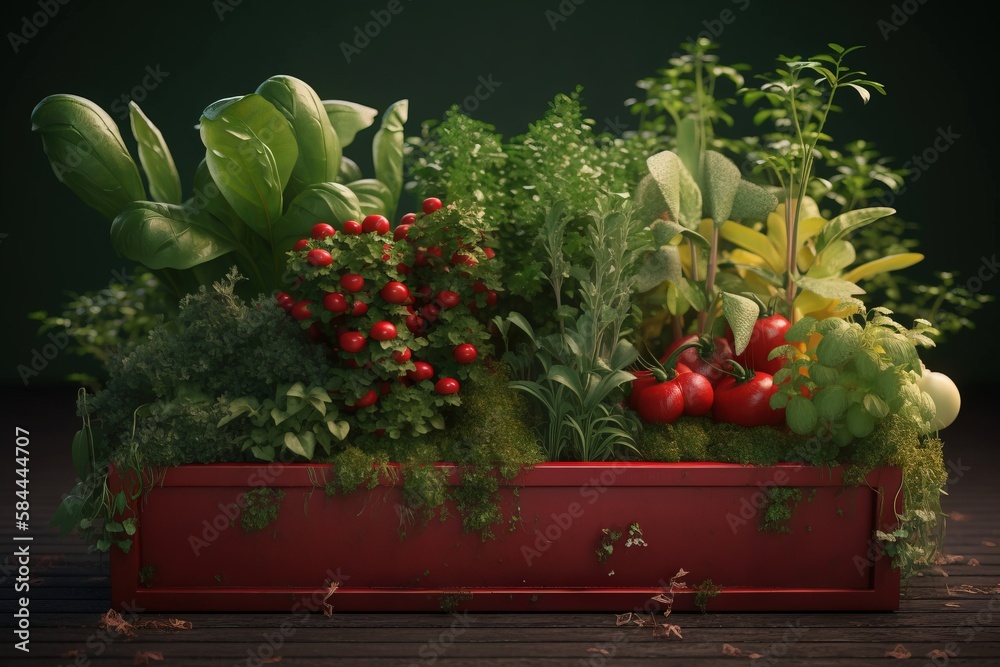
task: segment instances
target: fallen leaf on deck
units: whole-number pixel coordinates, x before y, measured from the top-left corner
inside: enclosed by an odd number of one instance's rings
[[[262,658],[261,661],[263,663],[277,663],[282,661],[282,656],[274,656],[267,658]]]
[[[945,603],[944,606],[946,607],[959,608],[962,606],[958,603]]]
[[[174,618],[170,618],[166,620],[156,619],[140,621],[135,624],[135,628],[158,630],[189,630],[193,628],[193,624],[189,621]]]
[[[940,565],[947,565],[964,561],[964,556],[958,555],[953,555],[939,554],[935,560],[935,564]]]
[[[988,540],[982,540],[981,544],[988,547],[996,547],[997,545],[996,543]]]
[[[939,566],[934,566],[936,567],[929,568],[926,572],[927,575],[946,577],[951,576]]]
[[[60,658],[71,658],[81,654],[81,649],[74,649],[67,651],[60,654]]]
[[[934,649],[926,654],[926,657],[933,659],[937,659],[941,658],[945,660],[946,663],[949,658],[957,657],[957,653],[948,650]]]
[[[967,561],[967,565],[974,567],[980,566],[980,562],[975,558],[971,558]]]
[[[964,521],[968,520],[968,515],[961,512],[952,512],[948,514],[949,518],[955,521]]]
[[[634,618],[635,614],[630,612],[623,614],[616,614],[616,626],[620,626],[630,624],[634,622]]]
[[[132,637],[136,636],[133,625],[124,620],[117,611],[111,609],[102,616],[99,622],[99,627],[125,635]]]
[[[323,607],[323,612],[326,617],[332,617],[333,605],[326,602],[333,594],[339,588],[340,582],[330,582],[327,588],[327,592],[322,601]]]
[[[946,589],[949,595],[955,595],[959,593],[976,594],[983,595],[1000,594],[1000,586],[996,586],[988,588],[979,587],[968,584],[963,584],[954,588],[946,586]]]
[[[599,653],[603,655],[609,655],[610,652],[606,649],[594,647],[591,647],[586,649],[587,652],[594,653]]]
[[[752,653],[748,655],[749,659],[753,660],[762,658],[765,657],[761,654],[757,653]]]
[[[722,645],[722,651],[723,655],[738,656],[742,655],[742,650],[727,643]]]
[[[885,651],[885,657],[890,657],[900,659],[906,659],[910,658],[912,654],[906,647],[901,644],[897,644],[897,646],[891,651]]]
[[[654,629],[653,636],[656,637],[661,637],[668,638],[672,635],[676,635],[677,638],[683,639],[680,626],[667,623],[665,623]]]
[[[133,659],[133,666],[147,665],[151,661],[160,661],[164,660],[162,652],[154,651],[141,651],[136,653]]]

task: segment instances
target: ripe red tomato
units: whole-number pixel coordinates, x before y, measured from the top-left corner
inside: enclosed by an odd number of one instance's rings
[[[714,400],[714,389],[706,376],[693,372],[678,373],[676,380],[680,385],[684,400],[684,414],[694,416],[704,415],[711,410]]]
[[[714,387],[727,374],[723,371],[730,368],[728,361],[734,357],[730,342],[724,338],[699,337],[695,333],[673,341],[666,349],[660,359],[660,363],[666,363],[667,359],[680,347],[689,343],[695,342],[699,345],[686,348],[680,352],[677,360],[687,366],[693,372],[705,376]]]
[[[421,361],[414,362],[415,369],[406,372],[407,378],[414,382],[419,382],[431,379],[434,374],[434,369],[430,364]]]
[[[362,225],[358,222],[353,220],[349,220],[343,223],[343,233],[350,235],[360,235],[362,232]]]
[[[292,248],[296,251],[302,251],[307,247],[309,243],[309,239],[299,239]]]
[[[430,214],[442,208],[443,205],[441,200],[437,198],[426,198],[422,203],[422,209],[425,214]]]
[[[772,375],[782,368],[787,360],[783,357],[778,357],[772,360],[768,359],[770,352],[775,348],[786,344],[785,333],[791,325],[788,319],[778,313],[760,319],[755,323],[748,346],[743,352],[735,357],[738,362],[747,368]],[[727,337],[732,344],[733,336],[731,328],[727,332]]]
[[[342,276],[340,280],[340,285],[347,291],[353,293],[358,292],[364,288],[365,282],[364,278],[358,274],[348,273]]]
[[[384,285],[380,291],[381,298],[389,303],[398,304],[405,302],[410,295],[409,290],[405,284],[397,281],[390,281]]]
[[[374,232],[380,235],[383,235],[388,233],[390,229],[390,224],[387,218],[381,215],[370,215],[365,217],[362,223],[362,231],[370,233]]]
[[[466,364],[474,362],[478,355],[477,348],[471,344],[460,344],[454,348],[453,355],[456,361],[461,364]]]
[[[374,323],[369,332],[370,337],[376,340],[385,341],[394,339],[397,335],[397,330],[394,324],[385,320]]]
[[[377,402],[379,395],[375,389],[369,391],[355,401],[355,408],[364,408],[372,406]]]
[[[311,238],[318,240],[325,238],[334,236],[336,234],[336,230],[329,224],[321,222],[313,226],[311,232]]]
[[[477,281],[473,283],[472,288],[475,293],[484,293],[488,291],[488,287],[481,281]]]
[[[441,309],[434,303],[423,306],[420,310],[421,314],[427,321],[432,322],[437,320]]]
[[[416,335],[420,335],[423,331],[425,324],[425,320],[417,314],[410,314],[405,319],[405,324],[410,332]]]
[[[427,254],[434,257],[439,258],[442,256],[442,249],[437,246],[430,246],[427,250]]]
[[[313,316],[310,307],[314,303],[310,300],[303,300],[295,303],[290,312],[293,318],[300,321],[308,319]]]
[[[401,350],[396,350],[392,352],[391,356],[392,360],[398,363],[405,363],[410,360],[412,354],[410,348],[404,348]]]
[[[715,388],[715,398],[713,408],[713,419],[718,422],[734,423],[743,426],[777,425],[785,420],[785,409],[773,410],[770,406],[770,397],[779,390],[770,374],[748,370],[749,379],[741,382],[739,378],[731,376],[722,379]]]
[[[394,230],[393,237],[394,241],[399,241],[404,239],[408,240],[408,234],[411,224],[401,224]]]
[[[342,313],[347,310],[348,306],[346,298],[343,294],[337,293],[327,293],[323,299],[323,305],[326,310],[336,313]]]
[[[278,292],[274,295],[279,306],[287,312],[290,312],[295,304],[295,298],[284,292]]]
[[[404,214],[400,220],[400,225],[413,225],[416,221],[416,214],[412,213]]]
[[[460,302],[460,295],[455,292],[447,290],[441,290],[437,296],[437,301],[442,308],[451,308],[457,306]]]
[[[356,331],[349,331],[339,335],[338,342],[342,351],[353,354],[362,350],[366,345],[366,339],[364,335]]]
[[[333,262],[332,254],[328,251],[323,249],[312,249],[307,255],[307,262],[314,266],[330,266]]]
[[[396,266],[397,271],[402,275],[408,275],[412,273],[412,268],[408,265],[400,261]]]
[[[460,387],[459,383],[456,379],[450,378],[440,378],[435,384],[435,391],[440,394],[445,395],[455,394],[459,391]]]
[[[640,390],[635,397],[636,410],[642,420],[651,423],[671,423],[675,421],[684,413],[684,397],[681,385],[676,379],[658,382],[654,379],[652,384]]]
[[[486,300],[486,305],[491,306],[496,305],[498,298],[496,292],[492,290],[489,290]]]
[[[357,317],[365,315],[368,311],[368,305],[361,301],[356,300],[352,306],[351,315]]]

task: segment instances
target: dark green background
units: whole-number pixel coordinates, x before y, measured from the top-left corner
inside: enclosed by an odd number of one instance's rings
[[[851,98],[843,100],[850,114],[833,119],[828,129],[837,138],[868,138],[901,162],[931,146],[940,128],[950,128],[962,137],[894,203],[904,218],[920,223],[922,249],[928,256],[916,275],[936,269],[957,270],[970,277],[996,253],[995,105],[982,94],[995,85],[995,61],[986,51],[995,40],[990,19],[956,2],[836,2],[820,3],[711,0],[706,2],[564,1],[574,11],[552,29],[546,11],[559,11],[560,1],[486,3],[399,1],[404,9],[348,64],[339,46],[388,4],[381,0],[348,3],[244,0],[220,17],[217,8],[227,2],[94,2],[71,0],[15,54],[7,38],[1,47],[6,65],[3,131],[4,206],[0,258],[6,291],[0,383],[11,389],[22,385],[15,368],[30,361],[32,348],[41,347],[28,311],[58,308],[65,291],[102,288],[127,263],[115,256],[108,239],[108,223],[57,182],[29,125],[30,110],[45,94],[74,92],[106,107],[142,81],[147,66],[170,74],[140,104],[166,137],[186,185],[204,151],[194,128],[203,107],[217,99],[250,92],[269,75],[290,74],[309,82],[323,98],[349,99],[382,109],[399,98],[410,99],[409,133],[417,133],[421,119],[436,117],[474,92],[481,75],[501,84],[471,115],[494,123],[503,133],[517,133],[542,114],[552,96],[582,83],[586,102],[600,129],[607,121],[632,123],[621,102],[637,93],[633,82],[663,66],[681,42],[713,28],[725,62],[749,62],[757,73],[771,68],[778,53],[810,55],[829,41],[868,46],[851,62],[886,84],[889,94],[864,107]],[[930,367],[950,373],[963,388],[989,383],[999,369],[994,345],[998,308],[992,304],[980,319],[978,330],[952,337],[943,347],[923,355]],[[55,383],[82,363],[65,353],[52,362],[32,384]],[[14,2],[0,24],[5,34],[22,29],[22,17],[41,11],[37,2]],[[370,173],[369,131],[347,152]],[[885,39],[879,22],[906,16],[904,6],[913,14]],[[736,18],[729,26],[718,20],[726,9]],[[983,288],[996,294],[1000,280],[991,280]]]

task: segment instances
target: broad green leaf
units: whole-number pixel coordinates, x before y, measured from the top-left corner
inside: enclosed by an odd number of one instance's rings
[[[350,429],[349,423],[345,421],[335,421],[329,418],[326,422],[328,429],[333,436],[339,440],[343,440],[346,439]]]
[[[646,292],[666,281],[676,282],[682,277],[680,253],[677,246],[669,245],[661,246],[646,256],[637,274],[635,288],[639,292]]]
[[[832,331],[824,335],[817,347],[816,352],[818,362],[826,366],[835,367],[844,363],[855,355],[860,347],[861,337],[857,329],[851,327]]]
[[[284,441],[285,447],[295,453],[309,460],[313,457],[316,443],[314,435],[308,432],[301,434],[301,436],[289,432],[284,434]]]
[[[305,386],[302,382],[295,382],[284,392],[286,396],[290,397],[305,398],[306,395]]]
[[[192,211],[177,205],[139,201],[131,204],[114,219],[111,226],[111,237],[114,248],[119,254],[153,269],[188,269],[227,254],[233,250],[233,244],[225,238],[227,231],[221,222],[205,211]]]
[[[791,325],[785,333],[784,337],[787,342],[804,342],[812,331],[817,322],[814,317],[804,316]]]
[[[273,104],[276,109],[282,113],[291,126],[298,149],[298,156],[293,168],[288,186],[295,194],[311,184],[335,181],[339,175],[342,152],[342,146],[328,116],[325,106],[313,89],[308,84],[292,76],[280,75],[268,79],[259,86],[256,92]]]
[[[686,116],[677,124],[676,135],[676,153],[690,173],[698,172],[701,152],[704,147],[700,146],[698,120],[692,116]]]
[[[585,392],[578,373],[569,367],[557,364],[551,367],[546,375],[546,379],[562,384],[571,390],[579,400],[583,400]]]
[[[363,175],[359,166],[352,160],[346,157],[342,157],[340,169],[336,181],[342,183],[346,183],[354,181],[361,180]]]
[[[877,220],[895,213],[895,209],[884,207],[873,207],[849,211],[838,216],[828,222],[823,228],[816,240],[816,253],[822,252],[828,245],[847,234],[855,230],[872,223]]]
[[[871,95],[869,91],[865,88],[861,86],[854,83],[846,83],[842,85],[844,85],[855,90],[861,98],[864,104],[866,104],[870,101]]]
[[[831,382],[828,386],[824,386],[821,390],[817,391],[813,399],[814,404],[819,417],[828,421],[834,421],[840,419],[846,411],[848,406],[848,393],[846,388]]]
[[[352,102],[340,100],[324,100],[322,103],[331,124],[336,133],[342,147],[350,145],[354,140],[356,133],[372,125],[378,113],[376,109]]]
[[[748,345],[756,322],[760,312],[757,303],[745,297],[727,292],[722,292],[721,297],[723,313],[733,332],[734,338],[734,352],[740,355]]]
[[[733,162],[718,152],[712,151],[705,151],[701,171],[699,184],[703,200],[703,215],[712,219],[715,226],[719,227],[729,219],[737,192],[740,186],[741,176],[739,169]]]
[[[862,405],[874,418],[879,419],[885,418],[889,414],[890,410],[889,406],[883,399],[876,395],[871,393],[866,393],[862,400]]]
[[[268,461],[273,461],[275,457],[275,449],[272,445],[263,446],[253,445],[251,450],[255,457],[261,460]]]
[[[382,181],[375,179],[363,179],[345,184],[357,197],[363,215],[379,214],[391,218],[391,212],[395,207],[396,198]]]
[[[206,108],[201,119],[201,137],[206,149],[206,159],[212,178],[226,199],[244,222],[272,246],[276,239],[274,226],[282,215],[283,193],[298,157],[298,149],[293,131],[285,116],[261,95],[252,94],[243,97],[221,100]]]
[[[679,176],[680,203],[679,222],[690,230],[699,230],[702,218],[703,196],[692,173],[682,166]]]
[[[764,220],[777,207],[778,201],[776,197],[765,189],[747,181],[741,180],[733,202],[729,218],[738,221],[749,219],[754,220]]]
[[[165,203],[180,204],[183,198],[179,175],[170,152],[160,131],[145,115],[133,100],[129,103],[130,115],[130,122],[133,135],[137,142],[139,159],[148,182],[150,194],[153,200]]]
[[[74,436],[71,447],[71,456],[75,472],[82,479],[86,479],[89,474],[91,466],[89,440],[86,429],[82,428]]]
[[[825,278],[837,275],[856,260],[856,252],[854,246],[843,238],[829,244],[817,255],[807,273],[810,278]]]
[[[320,183],[307,188],[293,199],[284,215],[277,224],[279,241],[276,249],[283,251],[290,250],[296,240],[308,237],[313,226],[319,222],[327,222],[339,230],[347,220],[360,221],[364,216],[356,194],[346,186],[336,183]]]
[[[661,215],[669,209],[658,184],[651,174],[646,174],[640,181],[632,198],[635,203],[634,212],[635,217],[643,224],[648,224],[661,219]]]
[[[663,151],[647,158],[646,162],[651,180],[673,220],[681,222],[680,199],[680,174],[682,170],[686,171],[680,158],[673,151]],[[652,192],[639,193],[645,197],[655,198]]]
[[[32,130],[41,136],[44,150],[58,180],[68,186],[89,206],[96,210],[109,220],[113,219],[131,202],[147,199],[138,168],[132,158],[113,119],[102,109],[91,101],[78,96],[61,94],[45,97],[31,113]]]
[[[803,276],[796,281],[801,289],[808,290],[822,297],[830,299],[841,299],[850,297],[859,294],[864,294],[865,290],[853,283],[848,281],[836,278],[815,278]]]
[[[650,226],[656,244],[661,246],[669,243],[679,234],[687,229],[675,221],[667,221],[660,219],[656,219]]]
[[[845,281],[856,282],[866,279],[878,274],[907,268],[923,260],[925,255],[918,253],[901,253],[883,257],[860,265],[850,270],[842,276]]]
[[[689,280],[682,276],[673,282],[680,293],[696,311],[702,312],[706,311],[708,304],[708,300],[704,290],[700,284]]]
[[[730,221],[722,225],[719,229],[720,237],[748,251],[757,255],[768,264],[771,269],[776,272],[785,272],[785,261],[771,243],[765,235],[741,224]]]
[[[120,491],[115,495],[114,504],[114,513],[119,514],[123,513],[127,506],[127,499],[125,493]]]
[[[403,184],[403,162],[404,128],[408,114],[408,101],[404,99],[393,104],[383,114],[381,125],[372,142],[373,158],[376,178],[387,186],[391,197],[388,208],[381,213],[392,221]]]

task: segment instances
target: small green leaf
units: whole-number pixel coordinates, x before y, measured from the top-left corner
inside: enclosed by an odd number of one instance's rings
[[[796,281],[801,289],[808,290],[822,297],[832,299],[842,299],[865,293],[865,290],[856,284],[837,278],[815,278],[803,276]]]
[[[323,100],[322,103],[325,110],[342,147],[346,147],[352,143],[357,132],[365,129],[373,124],[378,114],[378,110],[354,102],[339,100]]]
[[[871,393],[867,393],[862,400],[862,405],[874,418],[879,419],[885,418],[889,414],[890,410],[888,404],[880,397]]]
[[[313,451],[307,451],[302,441],[296,434],[288,432],[284,434],[284,439],[283,439],[285,447],[294,453],[307,459],[311,459]]]
[[[132,544],[132,540],[120,540],[116,542],[117,546],[121,549],[123,553],[127,553],[130,551]]]
[[[721,292],[723,313],[734,334],[734,352],[740,355],[748,345],[760,311],[758,305],[752,300],[745,297],[727,292]]]
[[[135,534],[137,529],[137,523],[135,518],[128,518],[122,522],[122,525],[126,534],[130,536]]]
[[[806,434],[814,431],[818,422],[818,416],[816,408],[810,399],[800,396],[792,396],[788,402],[786,409],[786,422],[792,431],[799,434]]]
[[[809,366],[809,376],[811,380],[821,387],[829,385],[833,385],[838,381],[839,373],[837,369],[819,363],[815,363]]]
[[[813,330],[817,322],[815,318],[808,316],[804,316],[795,322],[785,333],[785,340],[789,342],[805,342]]]
[[[703,202],[702,214],[712,219],[715,226],[719,227],[729,219],[735,198],[740,187],[741,175],[738,167],[730,160],[718,152],[712,151],[705,151],[701,170],[699,186],[702,193]]]
[[[689,280],[682,276],[672,282],[680,293],[696,311],[703,312],[707,310],[708,306],[708,299],[701,284]]]
[[[846,388],[837,384],[829,383],[829,386],[825,386],[816,392],[813,398],[813,402],[819,417],[827,421],[835,421],[840,419],[846,412],[848,405],[848,393]],[[816,369],[815,364],[810,370],[811,374]]]
[[[124,532],[124,528],[121,523],[112,521],[107,521],[104,525],[105,530],[108,532]]]
[[[777,392],[770,397],[769,404],[772,410],[779,410],[784,408],[788,405],[789,398],[788,394],[781,392]]]
[[[829,221],[823,228],[816,240],[816,252],[820,253],[833,242],[851,232],[885,217],[895,214],[895,209],[884,207],[873,207],[869,208],[851,210],[836,217]]]
[[[381,126],[373,140],[372,147],[376,178],[387,186],[392,199],[390,207],[382,214],[393,220],[395,209],[403,186],[403,162],[404,128],[408,114],[408,101],[404,99],[393,104],[383,114]]]
[[[671,245],[663,245],[647,255],[636,277],[635,289],[639,292],[646,292],[666,281],[676,282],[682,278],[681,261],[678,247]]]
[[[114,503],[114,513],[118,514],[122,513],[126,509],[127,503],[127,499],[124,492],[120,492],[115,496]]]
[[[825,335],[818,345],[816,351],[817,359],[821,364],[833,367],[841,365],[856,354],[860,346],[861,337],[858,331],[853,328],[847,328],[831,332]]]
[[[71,452],[74,469],[78,476],[82,479],[86,479],[90,473],[91,463],[89,440],[86,429],[82,428],[74,436],[71,447]]]
[[[180,180],[174,161],[161,132],[145,115],[133,100],[129,103],[131,130],[137,142],[139,159],[148,181],[150,194],[154,200],[165,203],[180,204],[182,200],[182,192]]]

